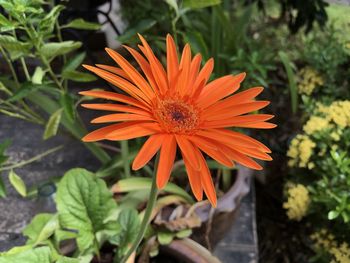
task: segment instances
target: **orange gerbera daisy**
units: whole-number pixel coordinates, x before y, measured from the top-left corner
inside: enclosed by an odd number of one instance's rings
[[[156,182],[159,189],[163,188],[168,182],[176,155],[178,145],[184,161],[192,190],[197,200],[202,200],[204,191],[212,205],[216,206],[217,199],[211,176],[203,152],[218,162],[228,167],[233,167],[236,162],[258,171],[263,168],[250,157],[263,160],[272,160],[268,153],[272,153],[265,145],[250,137],[228,129],[230,127],[259,128],[265,129],[274,128],[275,124],[267,122],[274,115],[262,114],[243,115],[250,112],[258,110],[268,105],[269,101],[254,101],[255,97],[262,92],[263,88],[255,87],[231,96],[239,87],[245,77],[245,73],[224,76],[208,83],[214,64],[213,59],[208,60],[200,70],[201,55],[197,54],[192,59],[190,46],[186,43],[179,62],[176,46],[172,38],[169,34],[166,39],[167,55],[166,64],[166,70],[155,56],[149,45],[143,37],[139,35],[142,43],[139,47],[142,54],[132,48],[125,46],[137,62],[143,72],[142,76],[123,56],[107,47],[106,51],[120,67],[101,65],[91,66],[83,65],[88,69],[125,92],[127,95],[106,91],[98,91],[94,90],[79,92],[83,95],[106,99],[118,102],[117,104],[82,104],[85,108],[115,112],[120,112],[102,116],[92,120],[92,123],[110,123],[119,122],[91,132],[84,137],[83,141],[88,142],[107,140],[117,141],[149,136],[133,161],[132,169],[137,170],[146,165],[160,149],[160,154]]]

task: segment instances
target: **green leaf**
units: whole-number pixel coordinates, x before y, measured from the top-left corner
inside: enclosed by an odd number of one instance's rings
[[[174,9],[177,16],[179,15],[179,10],[178,5],[176,0],[165,0],[165,1],[168,5]]]
[[[69,93],[63,93],[60,98],[60,103],[63,108],[64,112],[68,119],[72,122],[75,120],[76,112],[73,98],[72,97]]]
[[[14,60],[25,55],[29,54],[31,47],[32,47],[31,44],[23,42],[20,41],[15,39],[14,37],[7,35],[0,35],[0,46],[1,46],[6,49],[9,53],[12,60],[13,59]]]
[[[5,184],[2,177],[0,177],[0,198],[5,198],[7,194],[7,193],[6,189]]]
[[[11,170],[9,174],[9,180],[12,185],[21,196],[26,197],[27,193],[27,189],[25,184],[23,180],[12,170]]]
[[[192,229],[185,229],[183,230],[182,230],[176,233],[176,237],[180,239],[181,239],[191,236],[192,233]]]
[[[58,217],[56,215],[44,213],[43,214],[39,214],[34,217],[29,225],[24,229],[23,234],[28,237],[27,245],[28,244],[33,244],[37,245],[51,237],[59,227]]]
[[[97,79],[94,75],[87,73],[77,71],[73,70],[67,70],[62,72],[62,77],[65,79],[74,80],[72,81],[81,82],[89,82],[97,80]]]
[[[51,252],[50,248],[48,247],[37,247],[39,248],[29,249],[31,248],[26,246],[22,248],[26,249],[17,253],[13,253],[14,251],[10,253],[5,253],[5,255],[1,256],[0,259],[0,263],[48,263],[52,263]]]
[[[76,55],[69,59],[65,65],[63,66],[62,71],[63,72],[68,71],[72,71],[76,69],[76,68],[80,66],[85,58],[86,54],[87,53],[83,52]]]
[[[62,10],[66,8],[62,5],[55,5],[48,14],[40,21],[39,26],[40,31],[45,34],[50,34],[53,32],[55,25],[56,22]]]
[[[29,95],[39,90],[44,89],[50,87],[47,85],[39,84],[35,84],[30,82],[26,82],[21,85],[20,89],[16,90],[16,92],[6,101],[10,102],[14,102],[22,99],[27,97]]]
[[[148,30],[154,26],[157,22],[156,20],[150,19],[144,19],[140,21],[136,24],[137,25],[132,26],[121,35],[117,37],[117,40],[121,42],[122,43],[128,42],[130,39],[138,35],[136,34],[138,33],[142,33]]]
[[[328,214],[328,219],[331,220],[332,220],[338,217],[340,213],[337,211],[330,211]]]
[[[61,42],[54,42],[48,43],[42,46],[40,50],[40,54],[41,54],[49,60],[51,60],[57,56],[66,54],[81,47],[81,42],[73,41],[65,41]]]
[[[89,251],[94,247],[98,246],[95,236],[97,232],[102,230],[116,228],[117,224],[114,222],[105,222],[105,220],[113,209],[116,209],[116,204],[104,181],[98,178],[92,173],[84,169],[77,168],[68,171],[58,185],[56,200],[60,223],[63,228],[78,231],[77,244],[81,253],[85,253]]]
[[[63,28],[71,28],[87,30],[98,30],[102,27],[101,26],[100,24],[86,21],[84,19],[78,18],[80,19],[75,19],[67,24],[60,27]]]
[[[15,29],[17,24],[17,23],[13,21],[13,22],[7,19],[4,15],[0,14],[0,31],[3,32],[9,31]]]
[[[135,239],[139,231],[140,227],[140,222],[137,210],[133,209],[125,209],[120,212],[120,214],[118,220],[118,222],[121,228],[121,230],[120,234],[111,239],[110,242],[113,244],[118,245],[118,256],[120,257],[124,255],[127,251],[132,243]]]
[[[7,148],[8,148],[11,143],[11,140],[10,139],[6,139],[1,143],[0,144],[0,166],[7,161],[8,157],[8,156],[5,155],[5,152]]]
[[[80,263],[80,260],[77,258],[61,257],[55,262],[58,263]]]
[[[158,240],[161,245],[167,245],[171,243],[174,238],[175,234],[170,232],[158,232],[157,236]]]
[[[291,100],[292,108],[292,112],[295,113],[297,112],[298,102],[298,93],[297,89],[296,78],[293,71],[292,67],[293,65],[291,61],[289,60],[288,56],[285,52],[281,51],[278,52],[278,53],[281,60],[283,64],[286,71],[289,84]]]
[[[139,177],[134,177],[130,178],[124,179],[118,181],[117,184],[114,185],[112,190],[115,192],[129,192],[139,190],[143,190],[147,191],[147,190],[151,189],[152,180],[151,178]],[[184,190],[176,185],[172,183],[168,183],[164,189],[163,190],[163,191],[177,195],[182,197],[190,203],[194,203],[194,201],[192,197]]]
[[[220,4],[221,2],[221,0],[183,0],[183,7],[185,8],[196,9],[203,8]]]
[[[40,66],[36,67],[34,73],[32,77],[32,83],[35,84],[42,84],[42,80],[45,74],[44,70],[40,67],[38,67]]]
[[[43,135],[43,139],[45,140],[50,138],[51,137],[56,135],[59,127],[59,125],[61,118],[63,109],[61,108],[59,109],[51,115],[46,125],[45,130]]]
[[[194,52],[195,53],[199,53],[203,56],[203,60],[206,61],[209,59],[209,53],[208,48],[203,38],[203,36],[200,32],[196,31],[188,31],[187,33],[186,31],[185,38],[186,42],[190,43],[191,47]]]

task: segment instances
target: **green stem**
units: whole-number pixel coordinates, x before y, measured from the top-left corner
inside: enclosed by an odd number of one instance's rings
[[[121,152],[123,161],[124,169],[124,174],[125,178],[129,178],[131,175],[130,168],[130,164],[128,156],[129,156],[129,149],[128,142],[127,140],[123,140],[122,142],[121,140]]]
[[[6,53],[3,49],[4,48],[0,47],[0,51],[2,54],[9,67],[14,80],[16,84],[17,88],[21,87],[20,86],[16,73],[10,59],[8,57]]]
[[[28,164],[38,160],[50,154],[63,148],[62,144],[61,146],[56,147],[44,152],[45,153],[38,154],[38,155],[31,158],[27,160],[20,162],[17,163],[12,165],[1,167],[0,170],[1,171],[9,170],[21,167]]]
[[[64,88],[59,81],[52,69],[50,64],[44,56],[40,56],[40,58],[45,66],[46,66],[46,68],[49,74],[59,89],[64,90]]]
[[[157,155],[154,171],[151,189],[146,209],[141,225],[140,229],[137,236],[128,252],[126,254],[120,262],[121,263],[125,263],[132,254],[137,249],[143,238],[145,234],[147,228],[150,222],[150,218],[157,199],[158,191],[156,184],[156,176],[158,167],[159,157],[159,152]]]
[[[23,70],[25,74],[26,80],[29,81],[30,81],[31,78],[30,77],[27,66],[23,57],[20,58],[20,59],[23,69]]]

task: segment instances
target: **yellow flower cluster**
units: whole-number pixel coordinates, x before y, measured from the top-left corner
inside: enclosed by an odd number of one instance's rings
[[[287,190],[287,197],[288,197],[287,201],[283,203],[283,208],[288,210],[287,211],[287,215],[289,219],[299,221],[304,217],[308,209],[310,202],[309,192],[307,188],[305,186],[301,184],[293,185],[295,184],[287,184],[288,189]]]
[[[350,263],[350,248],[348,243],[344,242],[339,245],[332,234],[328,233],[328,231],[324,229],[311,235],[311,239],[315,242],[315,248],[318,249],[322,249],[327,251],[331,254],[333,258],[331,262],[332,263]]]
[[[298,91],[301,95],[302,94],[310,95],[316,87],[321,86],[325,83],[324,82],[322,78],[318,72],[313,69],[309,67],[305,67],[300,71],[299,76],[300,81],[299,82],[298,87]]]
[[[313,152],[313,148],[315,148],[316,144],[311,140],[309,136],[300,134],[298,134],[291,142],[291,144],[287,153],[287,156],[291,158],[288,162],[289,167],[297,166],[303,168],[307,168],[311,169],[315,166],[314,165],[311,161],[309,164],[309,160]]]
[[[312,116],[303,127],[304,132],[309,135],[313,134],[315,132],[323,130],[329,127],[329,121],[327,118],[316,116]]]
[[[349,99],[344,101],[334,101],[330,106],[326,106],[321,104],[318,105],[317,111],[323,114],[328,121],[334,123],[341,128],[350,127],[350,103]]]

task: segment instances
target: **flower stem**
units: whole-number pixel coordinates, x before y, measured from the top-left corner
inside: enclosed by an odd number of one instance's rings
[[[143,238],[145,234],[147,227],[148,226],[150,222],[150,218],[157,199],[158,191],[156,184],[156,177],[158,166],[159,158],[159,154],[158,152],[156,159],[153,177],[151,189],[146,209],[141,225],[138,235],[134,241],[131,247],[124,257],[122,259],[119,263],[125,263],[132,254],[137,249]]]
[[[121,140],[121,151],[124,167],[124,176],[125,178],[129,178],[131,176],[130,169],[130,164],[128,156],[129,156],[129,149],[128,142],[127,140],[123,140],[122,142]]]

